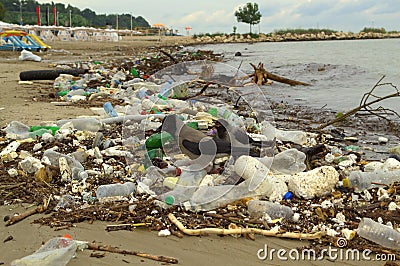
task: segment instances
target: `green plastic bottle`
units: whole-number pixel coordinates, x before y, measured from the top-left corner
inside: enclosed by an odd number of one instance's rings
[[[56,126],[34,126],[30,127],[29,131],[32,132],[38,131],[38,130],[42,129],[51,130],[52,134],[55,135],[56,131],[58,131],[60,128]]]
[[[161,148],[166,142],[172,139],[173,139],[172,135],[166,132],[161,132],[163,133],[156,133],[152,135],[146,140],[145,144],[148,151],[155,149]]]

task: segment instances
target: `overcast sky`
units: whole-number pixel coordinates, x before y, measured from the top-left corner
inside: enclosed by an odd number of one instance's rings
[[[52,2],[70,4],[81,9],[89,8],[99,14],[126,14],[131,13],[135,16],[143,16],[150,24],[162,23],[170,28],[177,29],[184,34],[184,27],[189,26],[193,28],[192,33],[213,33],[220,32],[231,33],[233,26],[237,26],[239,33],[249,32],[249,25],[237,22],[234,12],[239,6],[249,2],[258,3],[262,16],[261,23],[255,26],[253,31],[268,33],[275,30],[291,28],[327,28],[335,30],[358,32],[365,27],[382,27],[388,30],[400,30],[400,0],[265,0],[261,1],[243,0],[197,0],[193,1],[173,0],[152,0],[146,1],[140,0],[56,0]],[[38,3],[51,3],[51,1],[39,0]]]

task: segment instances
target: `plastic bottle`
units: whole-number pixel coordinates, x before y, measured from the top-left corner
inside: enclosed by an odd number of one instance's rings
[[[194,171],[190,171],[190,169],[184,169],[182,173],[177,182],[173,190],[163,194],[159,197],[163,200],[170,205],[178,205],[190,199],[195,191],[198,189],[198,186],[202,179],[206,175],[206,171],[202,170]]]
[[[71,122],[76,130],[89,131],[95,132],[99,131],[102,127],[102,123],[98,120],[95,118],[74,118],[76,119],[64,120],[60,120],[56,121],[57,126],[61,127],[63,125],[69,122]]]
[[[77,247],[77,245],[75,241],[69,238],[61,237],[57,237],[49,240],[41,247],[37,251],[30,255],[13,261],[11,263],[12,266],[39,265],[48,266],[55,266],[53,265],[62,266],[67,265],[68,263],[75,254]]]
[[[305,132],[300,131],[296,131],[284,130],[276,129],[272,124],[267,121],[263,121],[261,124],[261,130],[262,134],[266,136],[269,139],[273,139],[275,136],[278,141],[292,142],[301,145],[305,144],[307,141],[307,136]]]
[[[374,182],[380,184],[390,185],[392,183],[400,180],[400,170],[396,170],[390,171],[382,169],[378,169],[372,172],[367,172],[355,171],[351,172],[348,178],[343,179],[343,187],[354,187],[356,192],[360,192],[367,189],[378,186],[372,183]]]
[[[51,130],[53,136],[60,128],[56,126],[31,126],[29,129],[30,132],[34,132],[41,129]]]
[[[288,219],[292,219],[294,213],[290,207],[282,205],[281,204],[268,201],[256,200],[250,200],[248,203],[248,211],[250,215],[251,216],[255,218],[260,218],[264,216],[264,214],[268,214],[269,215],[271,219],[277,219],[281,218]]]
[[[243,155],[236,160],[234,167],[234,169],[237,174],[246,180],[239,185],[246,186],[253,196],[260,195],[266,196],[272,199],[282,199],[284,194],[288,191],[287,186],[284,181],[269,174],[270,170],[262,163],[255,158],[249,156]]]
[[[225,107],[220,107],[217,109],[217,113],[218,117],[225,119],[231,126],[240,127],[244,125],[244,123],[242,119],[235,113]]]
[[[84,89],[80,88],[81,89],[72,90],[66,95],[68,96],[72,96],[70,97],[77,95],[82,96],[86,94],[84,93],[86,93]]]
[[[400,250],[400,233],[390,227],[376,222],[369,218],[363,218],[359,224],[357,230],[357,234],[364,238],[374,242],[384,247],[396,250]]]
[[[148,138],[147,139],[145,143],[146,144],[146,148],[149,150],[160,148],[168,141],[173,139],[172,135],[166,132],[161,132],[163,133],[156,133],[152,135]]]
[[[279,153],[279,154],[275,155],[272,162],[271,169],[274,173],[291,174],[289,175],[295,174],[301,172],[303,172],[306,168],[305,162],[306,156],[304,153],[293,148],[294,149],[289,149]]]
[[[123,184],[113,184],[103,185],[99,186],[96,192],[96,197],[99,198],[109,197],[122,196],[127,196],[134,192],[135,192],[136,188],[135,184],[131,182],[127,182]]]
[[[106,102],[103,106],[104,110],[107,114],[108,116],[113,117],[118,117],[118,115],[116,111],[114,109],[111,103],[110,102]]]
[[[159,95],[163,97],[169,97],[171,94],[173,85],[173,81],[171,80],[166,81],[168,82],[163,83],[160,90]]]

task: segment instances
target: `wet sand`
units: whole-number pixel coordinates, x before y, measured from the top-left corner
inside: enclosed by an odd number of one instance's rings
[[[191,236],[185,236],[181,239],[174,236],[164,237],[158,237],[156,232],[151,232],[144,228],[138,228],[132,231],[121,231],[109,232],[105,231],[106,223],[96,221],[92,225],[86,222],[80,223],[68,230],[56,231],[50,227],[33,224],[34,220],[42,215],[36,214],[14,225],[7,227],[3,223],[0,233],[0,247],[3,252],[0,255],[0,264],[9,265],[12,260],[29,255],[39,248],[42,243],[54,237],[69,233],[75,240],[94,241],[101,244],[114,246],[124,249],[159,255],[171,256],[178,259],[180,265],[293,265],[297,264],[310,265],[323,265],[335,263],[326,260],[322,261],[282,261],[278,259],[275,252],[274,260],[259,260],[256,252],[267,244],[269,248],[288,250],[292,248],[309,245],[307,241],[287,240],[276,238],[257,236],[255,242],[244,238],[235,238],[230,236],[222,237],[216,235],[199,237]],[[29,125],[38,124],[42,121],[52,121],[63,118],[73,118],[79,115],[88,115],[92,114],[91,110],[73,106],[57,106],[49,101],[41,101],[40,97],[48,97],[52,81],[38,81],[31,85],[19,85],[19,72],[28,70],[49,69],[57,62],[73,61],[77,62],[92,59],[102,59],[129,55],[134,50],[140,50],[150,46],[165,45],[186,44],[191,41],[186,38],[164,38],[158,43],[157,38],[145,37],[138,37],[132,40],[124,40],[118,43],[48,43],[54,48],[47,52],[39,53],[43,60],[42,62],[18,61],[19,52],[2,52],[0,63],[0,82],[1,86],[0,109],[0,124],[2,128],[15,119]],[[77,252],[77,256],[68,265],[156,265],[160,265],[160,262],[129,255],[121,255],[108,253],[102,258],[89,257],[92,251]],[[29,207],[28,203],[10,206],[0,206],[0,212],[1,218],[25,211]],[[358,265],[358,261],[338,261],[337,264]],[[380,262],[362,262],[366,265],[385,265]],[[3,243],[8,236],[12,236],[13,240]]]

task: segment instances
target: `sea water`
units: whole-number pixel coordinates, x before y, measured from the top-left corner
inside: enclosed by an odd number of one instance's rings
[[[313,86],[291,86],[276,82],[269,86],[260,86],[266,97],[265,98],[318,108],[330,109],[339,112],[346,112],[358,106],[364,94],[370,91],[381,78],[385,76],[381,83],[392,83],[400,89],[400,39],[372,39],[368,40],[313,41],[295,42],[265,42],[261,43],[221,44],[206,45],[199,47],[197,46],[191,49],[212,50],[216,53],[223,53],[227,64],[233,67],[238,68],[245,73],[252,73],[253,69],[248,63],[257,64],[261,61],[267,71],[287,78],[309,83]],[[380,105],[400,112],[400,97],[384,100]],[[377,95],[382,96],[397,92],[391,87],[387,85],[378,87],[375,91]],[[242,56],[235,56],[235,52],[241,52]]]

